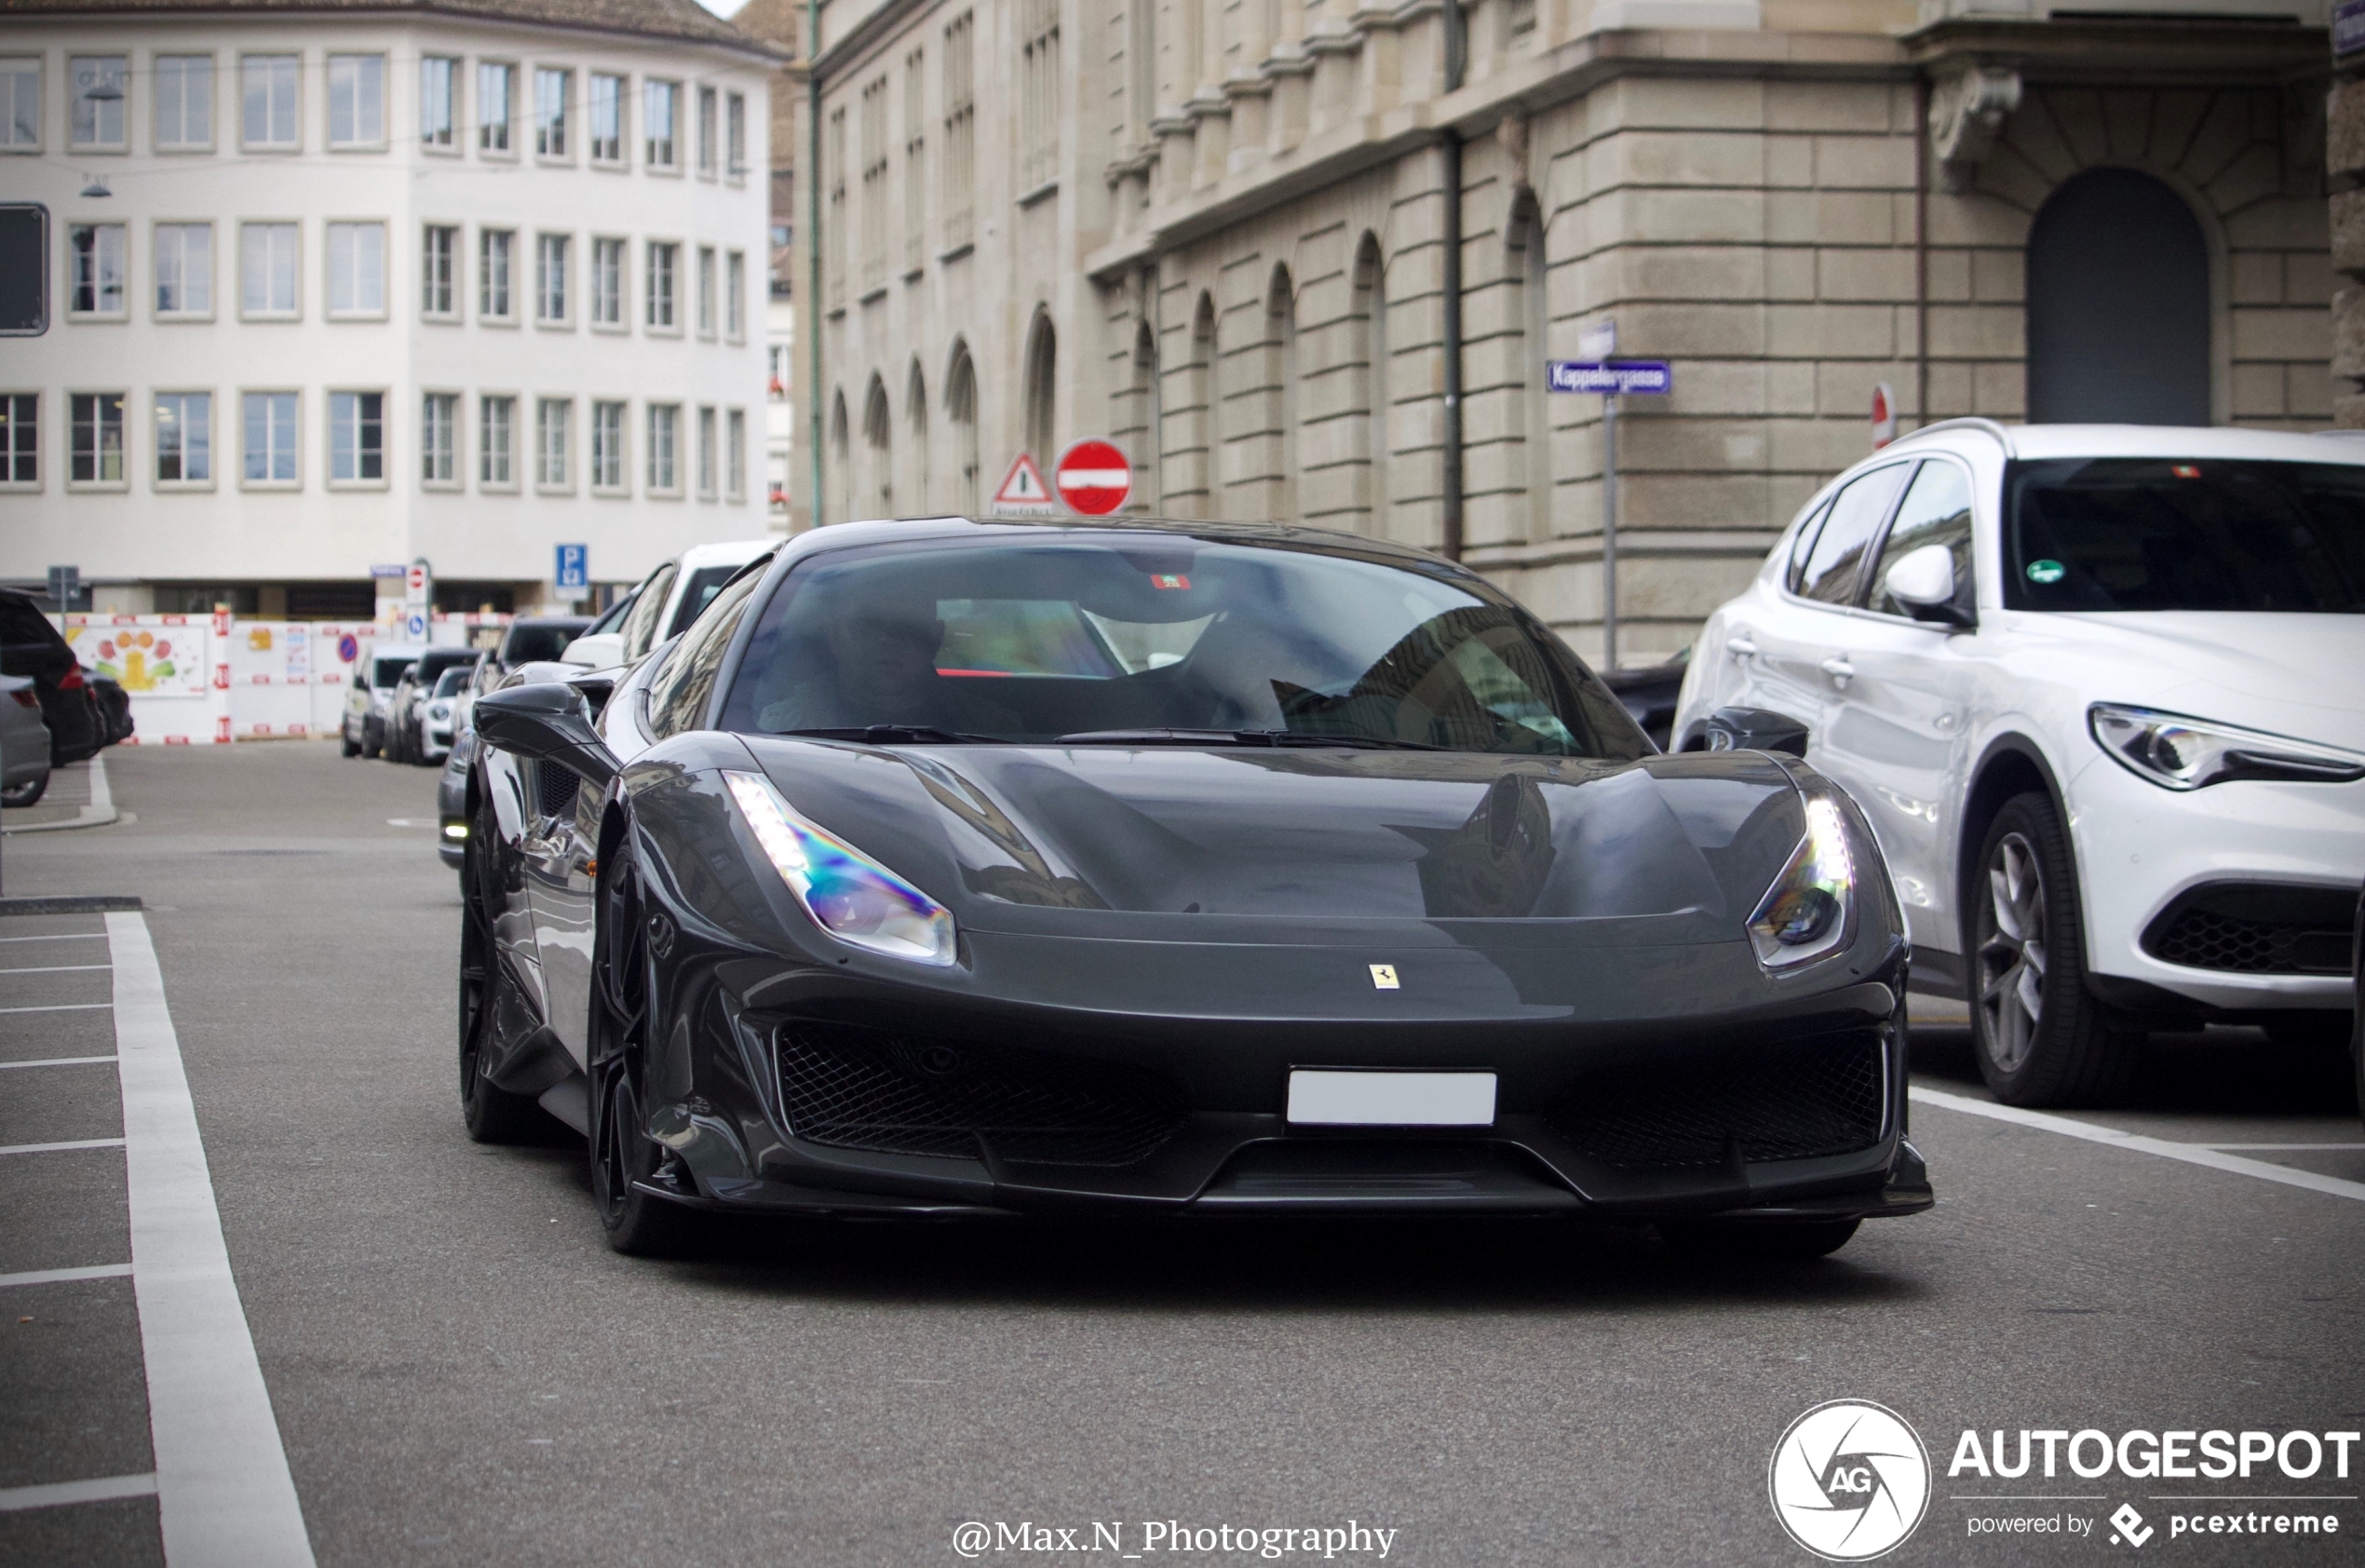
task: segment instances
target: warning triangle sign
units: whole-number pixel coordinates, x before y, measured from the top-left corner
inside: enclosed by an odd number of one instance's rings
[[[1000,515],[1056,517],[1061,509],[1030,453],[1020,452],[990,503],[990,510]]]

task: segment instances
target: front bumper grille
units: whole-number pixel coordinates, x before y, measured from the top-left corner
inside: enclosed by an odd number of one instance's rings
[[[2357,896],[2351,890],[2220,883],[2187,892],[2154,921],[2142,939],[2144,950],[2164,962],[2202,969],[2244,974],[2342,975],[2348,973]]]
[[[1114,1064],[1010,1047],[949,1042],[844,1024],[795,1021],[779,1028],[777,1045],[783,1106],[794,1135],[813,1142],[845,1148],[926,1156],[978,1156],[981,1139],[1000,1159],[1044,1164],[1112,1167],[1133,1164],[1154,1152],[1183,1121],[1187,1108],[1181,1088],[1153,1074]]]
[[[1587,1075],[1547,1117],[1554,1129],[1592,1159],[1620,1169],[1693,1169],[1725,1166],[1735,1158],[1750,1163],[1846,1155],[1875,1146],[1884,1132],[1887,1089],[1883,1039],[1875,1030],[1784,1043],[1746,1054],[1621,1064]]]

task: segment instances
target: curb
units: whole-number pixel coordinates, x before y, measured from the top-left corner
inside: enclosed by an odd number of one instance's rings
[[[81,808],[81,814],[75,819],[0,826],[0,832],[9,836],[33,832],[71,830],[113,824],[120,819],[120,813],[112,806],[89,805]]]
[[[137,911],[144,908],[142,897],[135,895],[66,895],[58,896],[0,897],[0,917],[18,915],[41,915]]]

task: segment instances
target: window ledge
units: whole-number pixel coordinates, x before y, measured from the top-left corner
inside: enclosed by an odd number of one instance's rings
[[[155,314],[155,320],[160,324],[211,323],[216,318],[214,311],[208,311],[172,312],[159,311]]]
[[[81,481],[69,480],[66,483],[66,491],[71,493],[118,493],[128,492],[130,487],[129,480],[94,480]]]
[[[385,310],[372,311],[339,311],[326,313],[325,318],[331,323],[362,323],[384,322],[389,318]]]
[[[238,485],[240,491],[264,493],[297,493],[303,489],[302,480],[241,480]]]
[[[477,318],[479,327],[505,330],[516,330],[520,324],[519,318],[513,316],[488,316],[480,314]]]
[[[464,324],[463,318],[455,313],[428,313],[423,312],[421,318],[423,324],[457,327]]]
[[[302,321],[302,313],[298,311],[260,311],[252,312],[241,311],[239,319],[246,322],[258,323],[292,323]]]
[[[389,490],[389,481],[382,480],[331,480],[327,481],[326,489],[333,493],[364,493],[384,492]]]
[[[42,481],[0,481],[0,494],[32,494],[43,493],[45,486]]]
[[[421,480],[420,484],[421,491],[433,493],[461,493],[465,487],[458,480]]]
[[[67,311],[65,319],[71,324],[120,324],[128,320],[128,311],[97,312],[82,312]]]
[[[536,482],[534,492],[537,496],[553,497],[565,497],[572,496],[576,493],[573,484],[554,485]]]
[[[155,480],[153,489],[159,493],[202,493],[213,492],[216,488],[216,480]]]
[[[975,249],[975,240],[964,240],[939,250],[935,259],[940,264],[948,264],[971,255]]]
[[[912,265],[905,269],[901,275],[902,280],[907,284],[919,282],[924,277],[926,269],[924,265]]]
[[[865,305],[883,300],[889,291],[884,282],[866,289],[858,297],[858,303]]]
[[[1060,186],[1059,179],[1055,176],[1017,196],[1014,205],[1020,209],[1030,208],[1044,200],[1056,195]]]
[[[534,325],[538,331],[559,332],[574,332],[576,329],[576,322],[572,318],[549,319],[536,318]]]

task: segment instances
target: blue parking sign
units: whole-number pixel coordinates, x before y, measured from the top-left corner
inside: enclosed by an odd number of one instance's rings
[[[579,588],[588,587],[588,546],[583,544],[560,544],[556,548],[555,586],[561,588]]]

